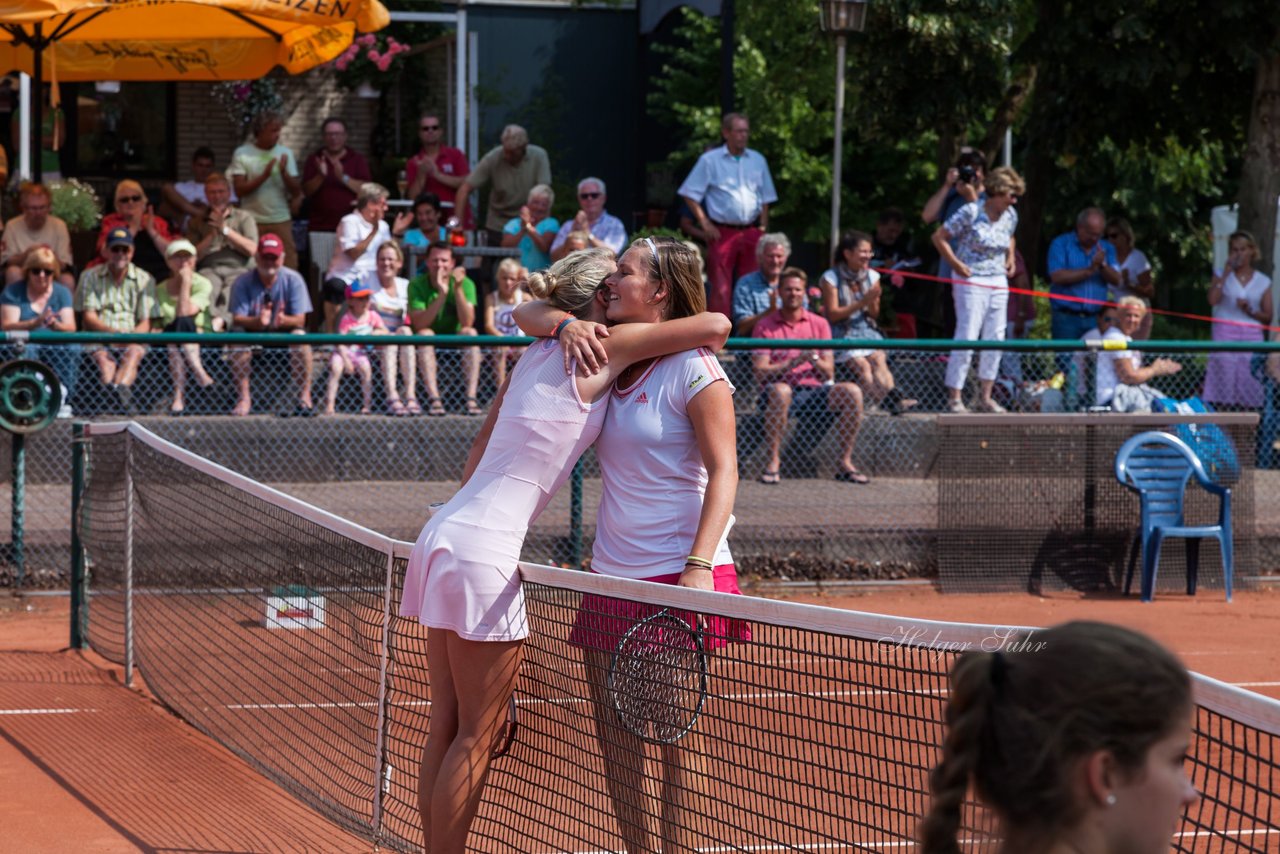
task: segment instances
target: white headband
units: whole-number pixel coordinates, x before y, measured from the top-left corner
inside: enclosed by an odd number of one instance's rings
[[[658,256],[658,249],[651,237],[643,238],[654,255],[655,264],[657,264],[659,259]]]

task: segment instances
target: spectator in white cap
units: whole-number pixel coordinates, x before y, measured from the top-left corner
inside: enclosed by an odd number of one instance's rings
[[[166,262],[171,274],[157,287],[156,302],[160,317],[158,323],[165,333],[202,333],[210,330],[210,306],[213,284],[196,270],[196,246],[186,239],[178,239],[170,242],[166,248]],[[207,388],[215,382],[202,364],[199,345],[194,342],[167,346],[170,373],[173,385],[173,399],[170,406],[170,414],[183,415],[186,411],[185,394],[187,367],[201,388]]]

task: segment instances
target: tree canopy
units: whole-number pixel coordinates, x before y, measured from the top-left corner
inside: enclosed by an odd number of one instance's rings
[[[1042,271],[1042,249],[1053,236],[1070,228],[1079,208],[1092,203],[1133,222],[1140,246],[1157,267],[1158,306],[1204,312],[1203,283],[1209,276],[1211,245],[1208,209],[1246,195],[1240,191],[1257,71],[1276,60],[1280,5],[1258,0],[1226,0],[1217,4],[1172,4],[1159,0],[1094,0],[871,0],[865,33],[850,36],[844,140],[843,227],[868,227],[884,206],[903,207],[920,233],[919,211],[962,144],[974,145],[993,157],[1010,125],[1014,134],[1013,164],[1027,179],[1028,191],[1020,206],[1019,244],[1033,270]],[[772,221],[799,240],[822,241],[829,229],[835,49],[818,29],[818,0],[782,4],[769,0],[736,0],[735,71],[738,107],[752,118],[752,144],[769,158],[781,196]],[[657,46],[664,63],[650,96],[649,110],[680,141],[670,160],[685,169],[705,146],[718,141],[719,24],[685,8],[673,42]],[[1254,141],[1249,150],[1278,153],[1270,167],[1280,179],[1280,128],[1273,123],[1255,134],[1277,134],[1276,145]],[[1267,207],[1256,203],[1242,211],[1242,226]]]

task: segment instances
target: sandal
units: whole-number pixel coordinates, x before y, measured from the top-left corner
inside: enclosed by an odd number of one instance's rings
[[[430,416],[444,416],[446,413],[441,400],[439,397],[432,397],[429,399],[427,413]]]
[[[399,398],[390,399],[386,402],[387,414],[394,416],[406,416],[409,411],[403,402]]]
[[[868,476],[857,470],[842,470],[836,472],[834,476],[835,481],[857,484],[867,484],[871,481]]]
[[[478,416],[484,414],[484,410],[479,407],[476,397],[467,397],[465,404],[465,411],[468,416]]]
[[[411,397],[405,400],[405,407],[407,414],[412,416],[421,415],[423,410],[416,399]]]
[[[776,485],[781,482],[780,471],[763,471],[758,480],[761,484]]]

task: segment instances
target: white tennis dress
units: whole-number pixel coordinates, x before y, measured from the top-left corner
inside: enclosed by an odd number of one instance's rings
[[[469,481],[425,525],[410,555],[400,613],[431,627],[451,630],[467,640],[505,641],[525,638],[528,631],[517,563],[528,528],[570,474],[573,464],[600,433],[607,407],[607,396],[594,404],[580,400],[574,376],[565,373],[561,348],[556,339],[545,339],[529,347],[517,362],[484,455]]]

